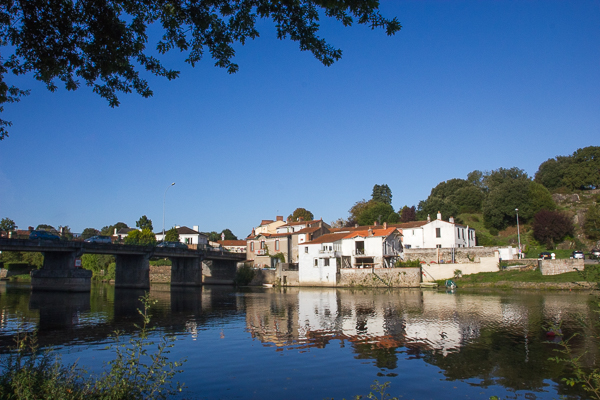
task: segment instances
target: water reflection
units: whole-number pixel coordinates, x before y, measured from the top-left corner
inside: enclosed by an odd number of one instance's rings
[[[188,338],[193,342],[200,341],[205,331],[217,331],[219,340],[225,338],[224,326],[229,323],[242,331],[236,324],[242,321],[251,341],[260,343],[264,351],[253,354],[253,364],[257,365],[272,352],[292,354],[296,363],[301,362],[307,353],[340,350],[350,353],[357,363],[372,365],[378,375],[393,378],[407,375],[407,362],[418,362],[439,368],[445,380],[467,382],[470,386],[482,388],[499,385],[511,391],[532,391],[568,395],[577,393],[560,382],[566,373],[561,365],[547,361],[555,347],[546,335],[549,325],[561,322],[564,336],[581,333],[572,343],[578,352],[588,351],[581,360],[592,367],[599,356],[594,330],[577,324],[578,316],[589,321],[598,320],[588,294],[555,292],[475,292],[459,291],[452,293],[414,289],[394,290],[359,290],[324,288],[246,289],[237,291],[229,287],[171,288],[167,285],[152,286],[149,297],[156,302],[152,309],[152,325],[163,331]],[[106,343],[113,331],[133,332],[135,323],[142,322],[138,310],[142,305],[138,298],[145,292],[131,289],[117,289],[108,285],[95,285],[91,294],[29,292],[28,287],[11,284],[0,284],[0,351],[5,352],[20,324],[24,330],[37,329],[40,345],[64,348],[84,343],[89,345]],[[216,356],[231,341],[210,342]],[[223,376],[231,372],[223,370]]]

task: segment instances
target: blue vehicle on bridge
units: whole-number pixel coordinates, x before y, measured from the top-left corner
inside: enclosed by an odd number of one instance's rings
[[[29,238],[29,239],[34,240],[48,240],[59,241],[60,237],[47,231],[42,230],[38,230],[38,231],[35,230],[30,233]]]

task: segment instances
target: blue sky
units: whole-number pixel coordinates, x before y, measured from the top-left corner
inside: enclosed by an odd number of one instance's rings
[[[229,228],[241,239],[263,220],[288,215],[301,206],[328,222],[344,216],[355,202],[370,197],[373,184],[388,184],[392,191],[394,208],[419,204],[440,181],[465,177],[471,171],[518,167],[533,176],[542,161],[599,143],[600,133],[600,1],[382,1],[381,11],[387,18],[396,16],[404,27],[393,38],[359,25],[346,28],[334,21],[323,21],[321,35],[344,52],[341,60],[326,68],[309,53],[300,51],[296,42],[277,40],[272,22],[260,21],[261,37],[235,49],[240,72],[230,75],[207,58],[192,68],[185,64],[183,54],[173,53],[164,58],[166,66],[181,70],[181,77],[173,81],[148,76],[154,96],[148,100],[134,94],[120,96],[121,106],[113,109],[86,86],[72,93],[62,89],[52,94],[30,76],[11,81],[32,93],[20,103],[6,106],[3,118],[13,122],[9,138],[0,142],[0,218],[9,217],[22,229],[40,224],[67,225],[76,233],[87,227],[100,228],[121,221],[133,226],[142,214],[153,220],[155,231],[162,230],[163,196],[170,182],[177,182],[166,194],[165,225],[198,225],[203,232]]]

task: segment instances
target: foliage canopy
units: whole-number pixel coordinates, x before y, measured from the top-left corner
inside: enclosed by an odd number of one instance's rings
[[[313,213],[304,208],[297,208],[288,218],[291,222],[295,222],[299,221],[299,218],[302,218],[304,222],[305,221],[310,221],[314,220],[314,216]]]
[[[383,28],[389,36],[402,29],[396,18],[386,19],[379,14],[379,0],[308,0],[286,1],[264,0],[210,0],[188,1],[139,0],[91,1],[84,0],[56,1],[31,0],[22,2],[5,1],[0,8],[0,43],[5,51],[0,68],[0,113],[3,104],[18,102],[20,97],[29,93],[6,82],[5,75],[9,73],[16,76],[32,72],[37,80],[43,82],[50,91],[55,91],[60,80],[67,90],[78,89],[82,82],[108,101],[111,108],[119,105],[117,94],[135,92],[146,98],[153,94],[147,82],[140,74],[141,69],[170,80],[178,77],[179,72],[164,67],[160,59],[152,55],[152,49],[148,49],[149,26],[155,24],[161,28],[161,36],[155,48],[161,56],[173,49],[186,53],[185,61],[193,67],[208,52],[218,67],[224,68],[230,73],[235,73],[240,68],[232,60],[235,54],[234,45],[260,36],[256,26],[257,19],[269,19],[276,23],[277,38],[298,41],[301,51],[309,51],[326,67],[341,58],[342,51],[335,48],[318,36],[320,19],[323,15],[337,20],[349,27],[354,21],[375,28]],[[0,120],[0,140],[7,136],[8,121]]]

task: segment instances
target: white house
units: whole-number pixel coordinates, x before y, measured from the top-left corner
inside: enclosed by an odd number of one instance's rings
[[[179,240],[181,243],[193,245],[208,245],[208,237],[206,234],[199,232],[199,226],[193,226],[193,230],[185,226],[176,226],[177,233],[179,234]],[[162,232],[155,234],[157,241],[163,241],[163,236]]]
[[[342,239],[348,235],[348,231],[343,233],[325,234],[314,240],[299,245],[299,260],[298,264],[299,278],[299,282],[317,285],[335,284],[337,281],[337,275],[338,271],[341,267],[342,255]]]
[[[393,225],[401,230],[404,248],[441,248],[464,247],[476,247],[476,242],[475,229],[454,222],[454,218],[450,216],[449,221],[442,220],[441,212],[437,212],[437,220],[417,221]]]
[[[299,282],[304,284],[327,285],[337,283],[339,270],[343,268],[384,268],[393,267],[394,263],[401,258],[403,250],[400,233],[396,227],[387,227],[379,229],[369,227],[363,230],[354,230],[350,232],[340,232],[323,235],[309,242],[298,244],[299,250]]]

